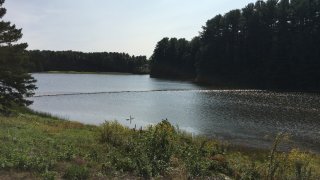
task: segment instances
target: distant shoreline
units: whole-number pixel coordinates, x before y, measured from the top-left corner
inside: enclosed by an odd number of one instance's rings
[[[320,90],[314,90],[284,89],[271,89],[273,88],[267,89],[262,89],[246,87],[242,87],[229,85],[215,85],[212,83],[204,81],[200,81],[196,79],[173,78],[159,77],[154,77],[152,76],[148,73],[137,73],[117,72],[94,72],[86,71],[82,72],[78,71],[45,71],[41,72],[30,72],[33,74],[90,74],[95,75],[93,74],[102,75],[150,75],[150,78],[158,79],[162,80],[175,81],[189,82],[194,84],[212,89],[219,90],[249,90],[264,91],[268,91],[282,93],[305,93],[320,94]]]
[[[87,71],[89,72],[83,71],[85,72],[73,71],[45,71],[41,72],[32,72],[32,74],[102,74],[119,75],[149,75],[147,74],[139,73],[135,73],[119,72],[93,72]]]

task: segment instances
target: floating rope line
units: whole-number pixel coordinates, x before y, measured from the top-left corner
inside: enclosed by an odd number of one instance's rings
[[[129,93],[139,93],[158,92],[197,92],[201,93],[206,92],[250,92],[263,92],[260,90],[208,90],[190,89],[168,89],[164,90],[155,90],[137,91],[115,91],[97,92],[82,92],[70,93],[52,94],[36,95],[32,97],[38,98],[42,97],[61,96],[68,96],[83,95],[87,95],[106,94],[110,94]]]

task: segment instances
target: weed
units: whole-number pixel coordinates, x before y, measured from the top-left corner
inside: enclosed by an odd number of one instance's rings
[[[89,178],[89,172],[88,168],[87,168],[83,166],[75,165],[73,165],[69,167],[65,173],[63,177],[66,179],[71,180],[85,180]]]
[[[41,175],[44,180],[55,180],[57,176],[58,173],[53,171],[48,171],[46,172]]]

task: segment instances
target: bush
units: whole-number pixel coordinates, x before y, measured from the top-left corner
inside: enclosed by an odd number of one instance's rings
[[[44,173],[43,172],[42,176],[44,180],[55,180],[57,175],[57,173],[56,172],[48,171]]]
[[[101,126],[100,130],[99,137],[100,142],[113,144],[111,145],[116,146],[121,146],[125,144],[129,141],[129,139],[132,134],[131,130],[115,121],[116,122],[107,122],[107,121]]]
[[[66,171],[63,177],[66,179],[71,180],[85,180],[89,178],[89,171],[86,167],[77,165],[73,165],[69,167]]]
[[[228,154],[226,146],[216,141],[204,137],[194,136],[176,129],[166,119],[156,125],[147,128],[141,131],[137,131],[124,127],[116,122],[107,122],[101,127],[99,137],[101,142],[108,146],[109,153],[107,162],[102,171],[106,173],[113,171],[127,172],[134,173],[145,178],[158,177],[156,176],[170,177],[170,173],[174,173],[178,174],[182,172],[189,178],[226,177],[233,177],[237,179],[301,179],[306,180],[315,178],[312,167],[319,167],[316,165],[310,166],[310,154],[300,152],[294,149],[291,153],[277,152],[277,148],[281,141],[288,137],[285,135],[280,135],[276,138],[275,143],[267,159],[266,158],[266,153],[263,153],[263,158],[258,160],[248,158],[240,153],[233,156],[225,156]]]
[[[152,174],[155,175],[164,174],[168,169],[170,165],[170,160],[175,150],[175,146],[176,132],[174,127],[166,120],[164,120],[158,124],[154,127],[150,127],[148,130],[148,133],[146,141],[147,147],[148,149],[147,154],[149,159],[152,166]]]

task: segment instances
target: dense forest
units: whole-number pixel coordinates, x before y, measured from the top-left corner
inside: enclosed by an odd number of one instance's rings
[[[148,73],[148,61],[146,56],[131,56],[125,53],[111,53],[105,52],[97,53],[87,53],[71,51],[44,51],[35,50],[31,51],[28,51],[29,63],[28,68],[30,72],[58,71],[66,71],[89,72],[120,72],[135,73],[140,74]]]
[[[269,89],[306,90],[320,90],[320,0],[267,0],[249,4],[242,9],[233,10],[223,15],[218,15],[208,21],[199,36],[189,41],[182,39],[170,38],[165,38],[158,42],[151,59],[151,76],[156,77],[173,78],[194,79],[200,82],[210,83],[218,86]]]

